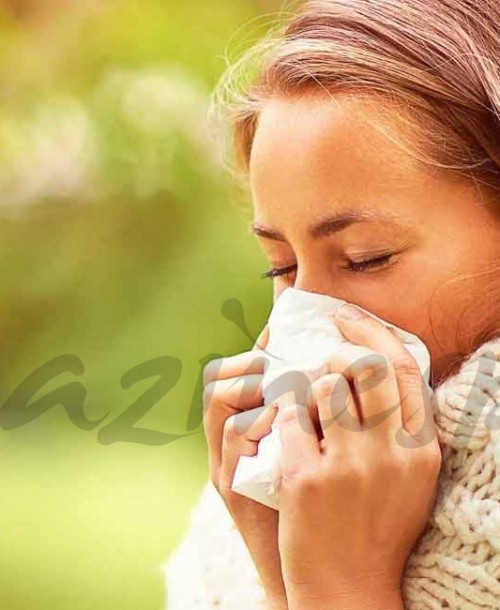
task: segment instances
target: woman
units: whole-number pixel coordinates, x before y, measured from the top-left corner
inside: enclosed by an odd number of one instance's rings
[[[270,263],[275,299],[286,286],[327,294],[360,306],[421,337],[431,353],[433,398],[425,394],[418,367],[393,334],[369,316],[356,317],[355,307],[335,319],[344,336],[385,360],[389,374],[370,391],[361,391],[361,375],[347,355],[332,357],[325,365],[325,374],[312,385],[310,404],[262,408],[261,383],[263,365],[255,350],[266,346],[264,335],[252,351],[210,363],[205,370],[204,426],[209,448],[210,480],[193,515],[190,532],[169,565],[169,608],[268,608],[274,610],[500,608],[500,442],[494,413],[500,401],[500,32],[500,5],[494,0],[317,0],[308,2],[228,71],[216,90],[214,106],[229,120],[238,164],[249,182],[254,210],[252,228]],[[276,416],[285,447],[279,512],[230,491],[231,478],[239,455],[253,455]],[[235,72],[264,50],[257,78],[237,92]],[[435,398],[438,413],[425,442],[396,442],[394,431],[402,423],[409,441],[417,439]],[[340,425],[323,425],[340,406],[359,419],[361,434],[353,434]],[[364,430],[361,421],[393,405],[397,396],[400,406],[389,423]],[[243,434],[237,432],[239,419],[256,407],[252,426]],[[309,433],[299,421],[320,424],[325,438]]]

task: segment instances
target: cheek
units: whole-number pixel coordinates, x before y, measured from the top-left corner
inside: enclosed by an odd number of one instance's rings
[[[430,293],[428,302],[423,304],[422,331],[417,333],[426,344],[430,352],[434,379],[442,381],[448,376],[455,373],[466,355],[472,352],[488,338],[488,334],[498,317],[495,299],[491,298],[489,303],[487,295],[494,294],[494,290],[488,290],[484,284],[484,277],[456,277],[456,276],[443,281]],[[419,315],[415,312],[415,319]]]
[[[431,266],[423,267],[421,261],[415,261],[395,269],[383,280],[376,273],[350,282],[349,287],[341,297],[354,302],[395,325],[420,337],[428,347],[433,361],[457,350],[455,337],[457,328],[461,328],[462,311],[466,305],[463,293],[453,281],[447,287],[446,280]]]
[[[497,282],[492,274],[476,273],[471,272],[457,275],[443,282],[436,290],[431,305],[431,310],[432,319],[441,331],[442,342],[448,345],[452,344],[455,350],[465,353],[469,351],[476,343],[480,336],[487,332],[491,323],[497,316],[497,308],[498,288],[495,289]]]

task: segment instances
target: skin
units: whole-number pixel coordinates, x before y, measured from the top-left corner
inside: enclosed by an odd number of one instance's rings
[[[353,345],[325,361],[321,376],[312,384],[308,404],[296,405],[285,395],[277,406],[262,407],[261,387],[267,331],[262,333],[252,351],[213,361],[205,368],[204,425],[208,443],[211,479],[224,500],[249,549],[266,591],[269,608],[296,610],[356,609],[402,610],[401,579],[407,557],[426,524],[434,503],[441,457],[431,413],[433,391],[424,384],[418,366],[399,341],[387,328],[369,316],[353,319],[336,316],[335,323]],[[335,296],[365,309],[417,335],[426,343],[431,355],[433,384],[447,376],[490,329],[487,315],[470,315],[478,311],[498,313],[486,269],[499,261],[500,224],[485,205],[495,195],[453,173],[429,168],[415,158],[411,124],[393,108],[347,96],[305,95],[292,100],[277,98],[267,101],[260,117],[250,157],[250,174],[254,211],[253,229],[272,267],[289,271],[273,279],[275,299],[287,285]],[[276,416],[283,447],[279,513],[229,490],[239,455],[254,455]],[[350,261],[372,259],[394,252],[381,266],[353,272]],[[365,369],[382,372],[378,385],[363,386]],[[332,216],[350,213],[349,220],[363,213],[362,222],[332,222]],[[397,403],[399,407],[372,426],[373,418]]]
[[[491,283],[491,275],[484,275],[485,268],[498,263],[500,256],[500,224],[493,219],[484,202],[495,195],[486,191],[479,193],[474,183],[451,173],[433,171],[407,152],[412,138],[410,126],[393,111],[353,98],[309,95],[294,100],[274,99],[264,106],[254,140],[249,164],[254,211],[254,229],[271,266],[281,268],[298,264],[298,270],[275,280],[275,297],[289,284],[305,290],[332,295],[363,307],[383,318],[418,335],[428,346],[433,364],[433,376],[436,381],[456,358],[460,359],[470,346],[470,341],[484,329],[485,319],[474,320],[471,312],[477,311],[477,298],[485,299],[484,310],[495,307],[496,294],[484,295],[485,286]],[[307,230],[332,214],[363,210],[374,215],[373,221],[356,223],[335,234],[313,238]],[[394,256],[383,266],[362,272],[345,270],[347,259],[358,261],[393,252]],[[268,239],[262,229],[270,229],[281,234],[284,240]],[[459,279],[460,274],[473,274],[483,272],[478,279]],[[374,217],[383,214],[392,216],[396,225]]]

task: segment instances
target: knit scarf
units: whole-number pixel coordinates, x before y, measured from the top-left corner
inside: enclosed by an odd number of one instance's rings
[[[437,404],[436,427],[443,454],[443,465],[439,476],[437,501],[429,524],[409,558],[403,582],[403,592],[407,610],[439,610],[446,608],[459,610],[500,609],[500,408],[500,338],[485,343],[464,361],[458,373],[448,379],[435,389]]]
[[[435,388],[435,422],[443,458],[434,510],[427,526],[408,558],[402,584],[406,610],[500,610],[500,408],[500,337],[484,343],[464,360],[458,371]],[[226,507],[212,483],[208,481],[189,517],[187,533],[165,566],[168,610],[265,610],[265,596],[258,575],[247,548]]]

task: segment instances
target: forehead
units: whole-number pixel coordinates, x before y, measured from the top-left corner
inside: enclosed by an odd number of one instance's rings
[[[333,209],[354,208],[358,205],[392,213],[396,210],[411,214],[411,210],[402,209],[401,202],[405,193],[412,192],[413,198],[431,176],[428,167],[417,158],[414,129],[404,112],[393,105],[374,99],[340,95],[336,96],[309,94],[294,99],[274,98],[266,102],[259,117],[250,158],[250,181],[256,218],[276,221],[276,215],[317,215]]]

